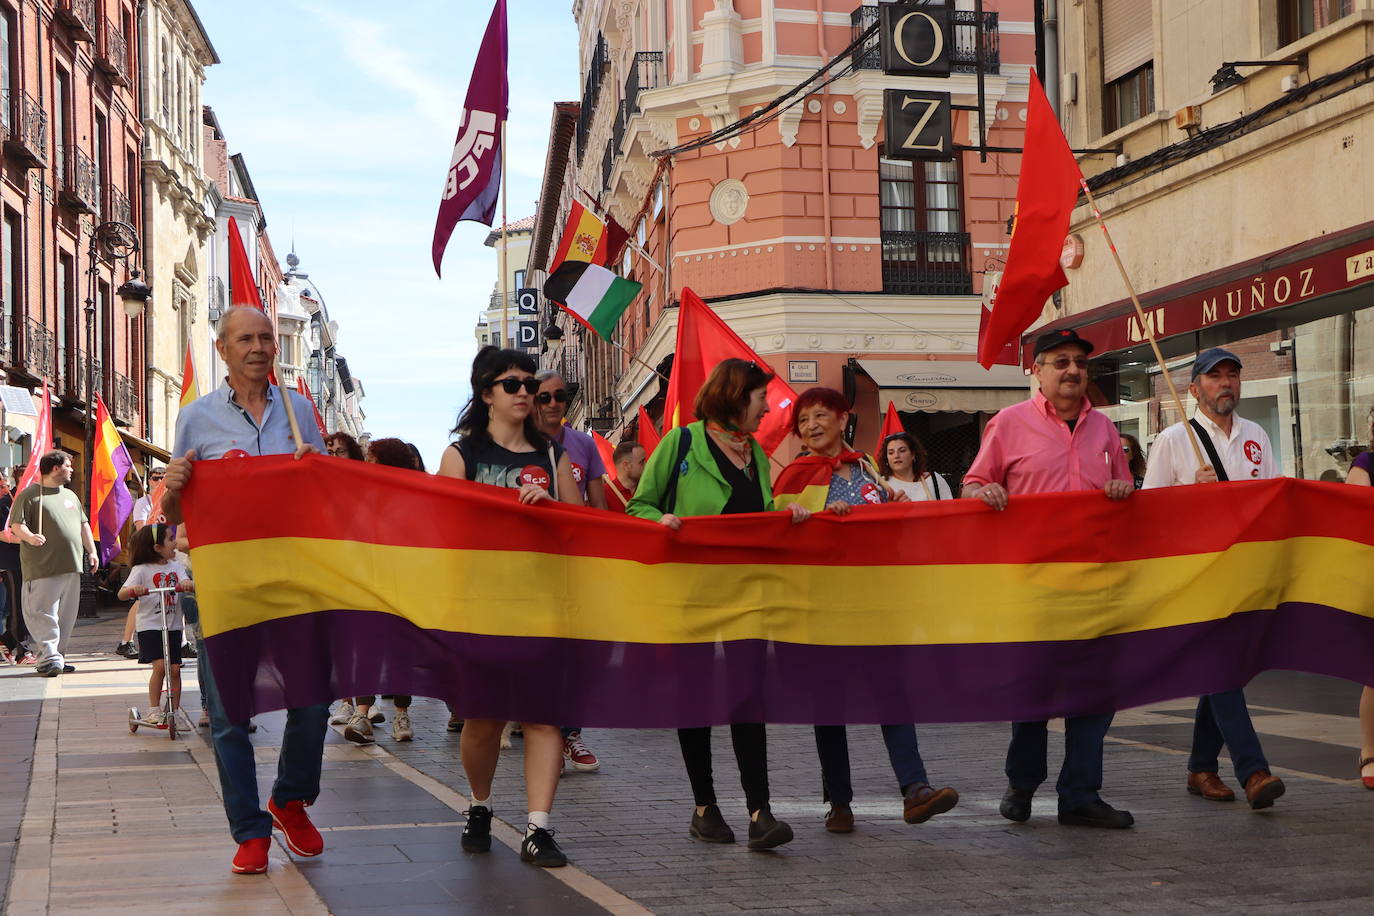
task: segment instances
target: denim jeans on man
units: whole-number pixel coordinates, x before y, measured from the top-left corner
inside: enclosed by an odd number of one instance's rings
[[[1187,769],[1192,773],[1216,772],[1219,766],[1218,757],[1224,743],[1229,750],[1236,775],[1242,786],[1257,771],[1270,769],[1251,720],[1242,689],[1238,689],[1200,697],[1196,713],[1192,747]]]
[[[1070,717],[1065,720],[1065,755],[1056,786],[1061,809],[1072,809],[1098,800],[1103,778],[1103,741],[1115,714]],[[1034,791],[1047,779],[1048,725],[1046,721],[1013,723],[1005,770],[1011,787],[1023,791]]]
[[[217,690],[207,655],[203,650],[197,665],[204,695],[208,702],[211,734],[223,795],[223,802],[234,840],[239,843],[255,838],[271,836],[272,817],[260,806],[254,750],[245,723],[229,723]],[[320,792],[323,747],[329,718],[328,703],[288,710],[278,762],[278,772],[270,796],[279,806],[298,799],[312,804]]]

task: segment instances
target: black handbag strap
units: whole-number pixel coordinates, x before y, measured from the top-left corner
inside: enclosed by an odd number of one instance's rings
[[[1217,475],[1218,481],[1229,481],[1228,475],[1210,436],[1202,425],[1195,418],[1189,420],[1210,460],[1213,468]]]
[[[663,495],[662,508],[665,513],[672,515],[675,511],[675,503],[678,486],[684,463],[692,441],[692,435],[689,427],[682,426],[678,442],[678,450],[669,481]]]

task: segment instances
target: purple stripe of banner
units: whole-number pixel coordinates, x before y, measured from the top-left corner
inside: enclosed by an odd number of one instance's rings
[[[1240,687],[1265,669],[1288,669],[1374,683],[1374,620],[1320,605],[1294,603],[1211,622],[1080,641],[970,645],[867,647],[812,646],[748,640],[718,644],[660,645],[476,635],[423,630],[393,615],[344,610],[320,612],[233,631],[207,639],[218,685],[230,716],[239,721],[259,712],[331,701],[340,697],[384,693],[410,694],[448,700],[460,716],[605,727],[666,728],[749,722],[844,724],[915,722],[1027,721],[1104,712]]]

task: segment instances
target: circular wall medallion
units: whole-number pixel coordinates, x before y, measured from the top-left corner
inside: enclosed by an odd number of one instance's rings
[[[836,101],[833,105],[833,110],[837,115],[841,115],[845,114],[847,110],[847,104],[843,101]]]
[[[819,113],[822,107],[820,102],[814,98],[807,101],[807,110],[813,114]]]
[[[723,180],[713,188],[709,201],[709,207],[713,217],[718,223],[729,225],[741,219],[745,214],[749,200],[749,194],[743,182],[734,178]]]
[[[690,130],[695,131],[699,129],[701,125],[701,122],[699,118],[693,117],[688,122],[688,126]]]

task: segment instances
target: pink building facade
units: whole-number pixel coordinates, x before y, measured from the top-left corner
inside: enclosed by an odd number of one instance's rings
[[[947,79],[886,76],[879,63],[875,40],[853,43],[877,17],[877,7],[843,0],[584,0],[574,4],[582,55],[582,99],[556,109],[530,268],[546,267],[573,198],[613,215],[638,243],[620,266],[646,289],[622,320],[619,342],[651,366],[673,352],[678,298],[690,287],[799,390],[818,383],[850,393],[858,420],[856,441],[870,448],[883,410],[894,401],[910,428],[944,451],[949,473],[960,474],[989,412],[1025,397],[1026,382],[1017,369],[987,373],[972,363],[983,292],[998,277],[1006,252],[1020,155],[962,152],[950,163],[884,159],[883,92],[890,87],[950,92],[954,105],[976,106],[979,92],[973,66],[978,30],[971,2],[955,2],[955,72]],[[1024,128],[1026,88],[1035,53],[1033,0],[987,0],[983,18],[984,108],[989,146],[1020,148]],[[583,388],[574,417],[616,434],[643,404],[656,416],[662,397],[657,377],[622,353],[568,326],[565,341],[549,350],[580,374]],[[842,58],[793,105],[738,134],[666,157],[653,154],[691,143],[764,108],[834,59]],[[955,111],[954,143],[977,145],[977,112]]]

